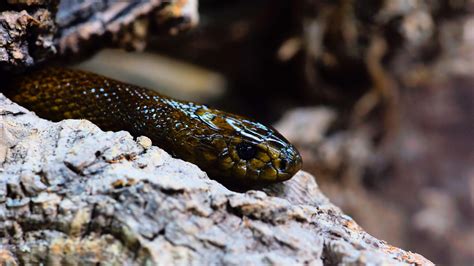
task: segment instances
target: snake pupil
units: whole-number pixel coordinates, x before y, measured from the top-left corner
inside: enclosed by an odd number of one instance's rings
[[[280,170],[285,170],[287,166],[288,163],[286,159],[282,159],[280,162]]]
[[[237,152],[238,154],[241,159],[246,160],[252,159],[255,156],[256,152],[256,148],[254,145],[246,143],[240,143],[236,145]]]

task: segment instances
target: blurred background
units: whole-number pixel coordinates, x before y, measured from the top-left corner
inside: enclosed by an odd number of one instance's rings
[[[313,174],[324,193],[371,234],[396,246],[423,254],[435,263],[455,265],[473,265],[474,258],[474,1],[452,0],[361,1],[285,0],[200,0],[199,5],[200,22],[196,28],[177,36],[171,32],[166,36],[151,36],[145,53],[128,53],[117,50],[105,50],[77,66],[149,88],[156,88],[162,93],[183,99],[201,102],[229,111],[249,116],[275,127],[298,147],[303,157],[305,170]]]

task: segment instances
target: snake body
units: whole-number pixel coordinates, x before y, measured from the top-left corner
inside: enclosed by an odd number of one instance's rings
[[[288,180],[301,168],[302,160],[296,148],[275,130],[252,120],[195,103],[176,100],[160,94],[154,91],[124,83],[95,74],[83,71],[63,68],[47,68],[23,75],[10,81],[5,94],[11,99],[35,112],[41,117],[56,121],[72,118],[77,119],[88,119],[103,129],[113,131],[126,130],[135,136],[146,135],[156,144],[169,152],[174,156],[196,164],[212,177],[233,182],[256,183],[268,183]]]

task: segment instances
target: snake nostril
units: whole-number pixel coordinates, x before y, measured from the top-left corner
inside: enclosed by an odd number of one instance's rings
[[[282,159],[280,162],[280,167],[279,167],[282,171],[286,169],[288,162],[286,159]]]

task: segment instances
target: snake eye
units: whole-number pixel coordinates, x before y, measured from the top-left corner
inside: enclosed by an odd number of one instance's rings
[[[279,167],[282,171],[286,169],[288,162],[286,159],[282,159],[280,162],[280,167]]]
[[[252,159],[255,155],[257,151],[256,147],[252,144],[246,143],[241,143],[237,144],[236,148],[238,155],[241,159],[246,160]]]

